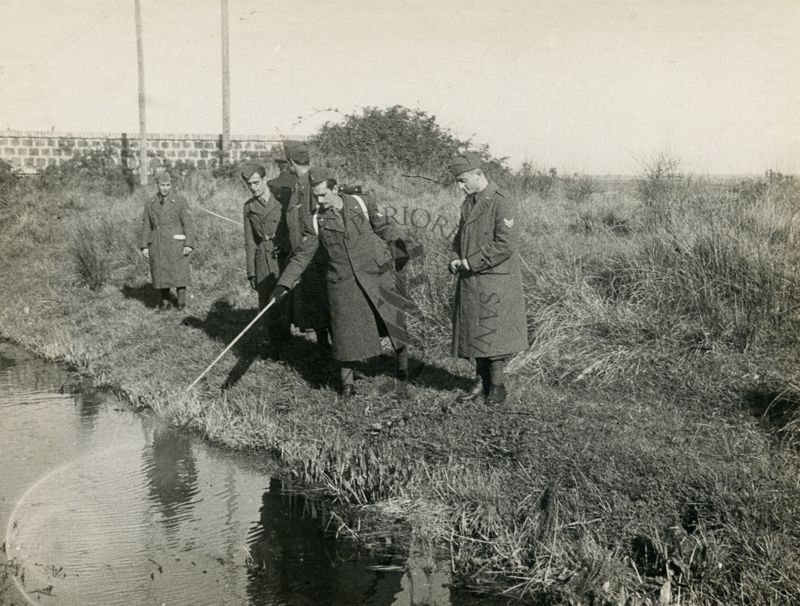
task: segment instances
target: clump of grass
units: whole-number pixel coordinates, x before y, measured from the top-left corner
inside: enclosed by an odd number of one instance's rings
[[[73,260],[74,270],[79,282],[92,290],[98,290],[109,281],[113,268],[113,261],[118,243],[116,229],[114,224],[108,217],[89,223],[82,223],[75,226],[70,235],[70,241],[69,252]]]
[[[98,290],[106,283],[110,275],[110,268],[107,256],[108,250],[103,248],[94,238],[94,230],[86,226],[80,226],[74,231],[72,244],[70,251],[73,258],[76,275],[81,282],[93,290]]]

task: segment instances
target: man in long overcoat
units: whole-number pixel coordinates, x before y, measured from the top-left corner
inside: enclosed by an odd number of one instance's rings
[[[524,299],[518,257],[519,222],[515,203],[484,175],[480,157],[477,153],[468,153],[456,158],[450,168],[459,186],[466,195],[460,210],[460,220],[453,247],[455,256],[449,263],[449,271],[458,275],[453,323],[452,355],[475,360],[477,380],[473,388],[457,398],[460,403],[484,396],[486,403],[501,404],[507,396],[504,380],[505,361],[513,354],[528,347]]]
[[[283,207],[273,194],[271,195],[265,167],[255,163],[247,163],[242,166],[240,173],[252,195],[243,205],[244,244],[247,276],[251,287],[258,292],[259,310],[267,305],[280,274],[279,257],[281,251],[276,241],[276,234],[282,221]],[[271,355],[278,356],[289,325],[287,302],[283,300],[266,313],[265,322],[269,336]]]
[[[176,288],[177,307],[180,311],[186,307],[186,288],[190,283],[190,273],[189,256],[195,247],[195,234],[191,215],[186,199],[181,195],[172,192],[170,174],[161,170],[156,176],[157,195],[146,202],[141,223],[141,252],[149,261],[153,287],[160,292],[159,310],[166,310],[170,308],[170,288]]]
[[[278,299],[295,285],[306,267],[321,249],[323,255],[332,324],[333,358],[341,363],[341,389],[344,397],[355,395],[353,380],[355,362],[382,354],[381,336],[389,336],[397,355],[397,398],[407,399],[408,355],[408,335],[406,330],[404,301],[398,292],[393,258],[387,243],[401,241],[404,236],[372,200],[339,193],[335,179],[327,170],[310,169],[310,181],[319,206],[304,222],[301,242],[282,273],[274,294]]]
[[[288,171],[294,176],[288,201],[284,205],[284,218],[277,237],[280,250],[279,262],[283,270],[291,255],[301,246],[304,221],[316,210],[316,200],[312,195],[309,181],[310,157],[308,146],[305,142],[285,141],[284,148]],[[298,285],[288,296],[288,316],[291,323],[301,330],[313,329],[316,335],[317,342],[323,352],[329,352],[330,315],[325,280],[324,260],[320,252],[311,261],[301,277]],[[282,174],[275,180],[275,187],[281,186],[281,192],[285,192],[286,177]]]

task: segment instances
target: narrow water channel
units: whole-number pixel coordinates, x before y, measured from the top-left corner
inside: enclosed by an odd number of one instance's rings
[[[480,601],[449,590],[446,566],[387,569],[382,561],[354,557],[354,551],[323,532],[323,520],[314,515],[313,501],[284,493],[273,463],[265,458],[233,454],[209,446],[146,415],[135,414],[110,395],[91,389],[70,372],[39,360],[15,347],[0,341],[0,532],[4,533],[0,567],[0,604],[109,605],[327,604],[464,606]]]

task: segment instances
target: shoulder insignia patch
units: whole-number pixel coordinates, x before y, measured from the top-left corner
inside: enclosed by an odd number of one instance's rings
[[[509,228],[512,228],[514,224],[514,220],[513,218],[511,219],[503,219],[504,224]]]

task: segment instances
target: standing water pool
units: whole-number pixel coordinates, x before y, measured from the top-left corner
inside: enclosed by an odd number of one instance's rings
[[[134,413],[113,396],[80,383],[79,377],[53,364],[46,363],[9,344],[0,341],[0,528],[4,542],[0,557],[0,604],[104,605],[339,604],[458,606],[479,601],[449,590],[447,569],[422,570],[411,565],[387,570],[380,560],[354,557],[354,551],[323,532],[324,521],[314,514],[313,501],[283,492],[276,465],[266,457],[228,453],[167,426],[150,416]]]

